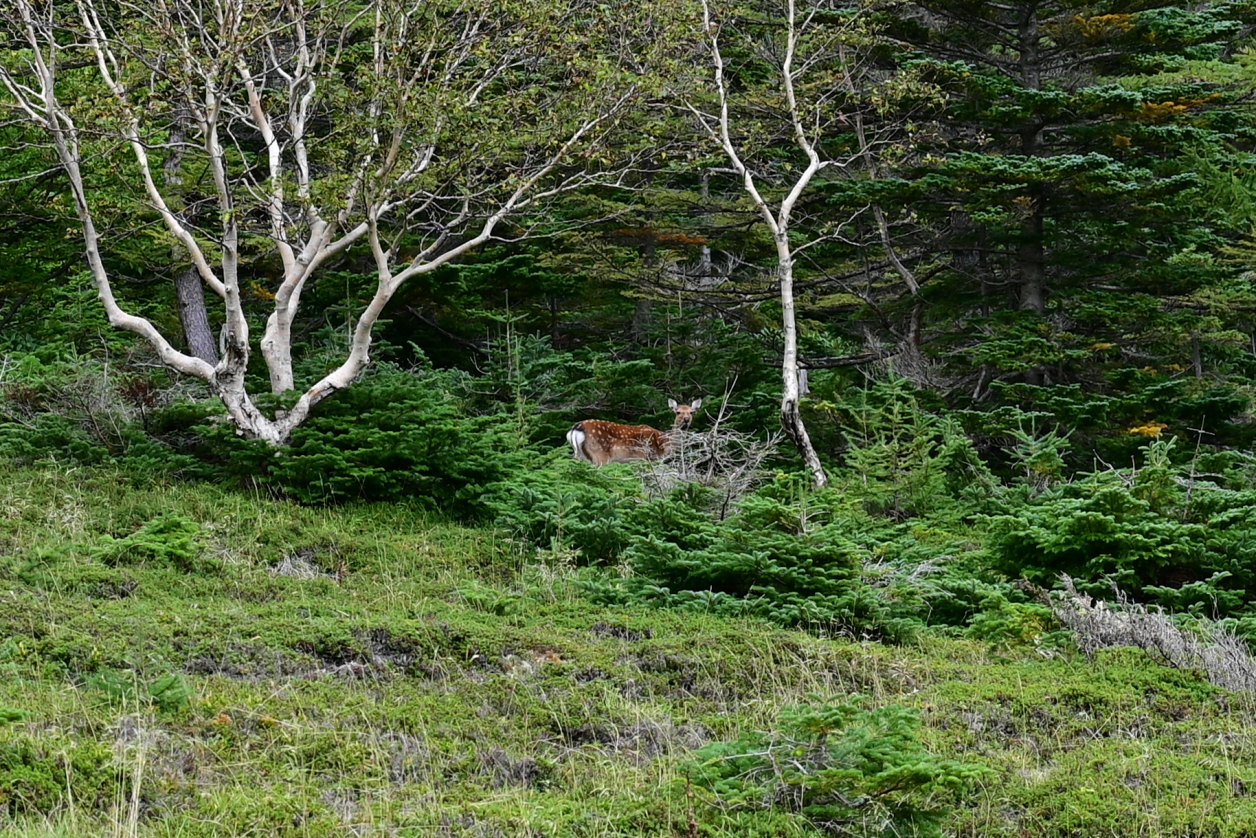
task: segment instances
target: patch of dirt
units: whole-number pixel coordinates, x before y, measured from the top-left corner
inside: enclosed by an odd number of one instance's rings
[[[354,631],[355,644],[322,645],[313,641],[303,641],[297,645],[297,650],[310,655],[322,663],[315,673],[349,680],[383,679],[405,675],[413,675],[429,680],[443,680],[449,676],[440,660],[431,658],[429,650],[411,638],[395,634],[384,628]]]
[[[516,758],[500,747],[494,746],[477,756],[482,772],[491,777],[494,788],[517,787],[534,788],[544,784],[550,774],[548,767],[531,757]]]
[[[699,698],[723,704],[736,700],[742,691],[742,685],[731,683],[722,683],[705,667],[702,659],[691,656],[658,652],[653,654],[621,656],[617,662],[663,681],[665,686],[657,693],[672,698]]]
[[[117,600],[129,598],[139,587],[139,582],[133,578],[125,577],[102,581],[89,586],[86,594],[92,599],[110,599]]]
[[[311,661],[292,657],[287,652],[266,646],[247,644],[233,644],[226,647],[217,655],[201,655],[190,660],[183,667],[188,674],[209,675],[219,675],[246,681],[261,681],[298,676],[306,676],[318,669]]]
[[[654,634],[652,629],[637,630],[622,626],[599,621],[592,626],[590,630],[595,637],[616,639],[631,642],[636,642],[653,638]]]
[[[426,780],[430,774],[431,751],[423,740],[418,737],[400,731],[385,731],[373,739],[373,744],[388,755],[388,775],[391,782],[397,785],[402,785]]]
[[[709,742],[711,737],[709,731],[700,724],[687,724],[677,725],[669,718],[650,718],[646,717],[625,725],[618,726],[611,724],[587,724],[565,729],[562,733],[565,744],[575,747],[595,745],[624,757],[639,766],[649,762],[659,756],[678,751],[689,752]]]

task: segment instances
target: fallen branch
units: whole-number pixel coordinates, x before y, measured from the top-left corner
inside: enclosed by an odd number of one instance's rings
[[[1177,624],[1161,608],[1134,603],[1114,585],[1115,602],[1110,604],[1078,592],[1071,577],[1064,575],[1063,580],[1065,591],[1051,594],[1049,601],[1055,617],[1075,633],[1078,647],[1090,658],[1099,649],[1122,646],[1133,646],[1143,649],[1155,660],[1178,669],[1202,671],[1213,685],[1232,690],[1256,692],[1256,664],[1245,641],[1219,623],[1200,620],[1196,631],[1188,631]]]

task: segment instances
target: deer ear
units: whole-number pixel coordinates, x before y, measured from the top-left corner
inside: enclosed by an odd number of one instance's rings
[[[701,407],[703,399],[699,398],[692,402],[691,408],[696,411]]]
[[[674,399],[669,399],[668,402],[669,408],[674,411],[678,409],[678,402]]]

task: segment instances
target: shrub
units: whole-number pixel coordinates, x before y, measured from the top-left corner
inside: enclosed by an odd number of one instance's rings
[[[199,419],[222,410],[219,402],[187,402],[187,394],[204,390],[198,383],[184,382],[176,387],[169,386],[164,372],[102,361],[94,357],[46,351],[0,360],[0,455],[17,463],[50,461],[79,465],[112,463],[134,478],[215,477],[215,467],[179,447],[188,435],[184,430],[189,412]]]
[[[728,808],[781,808],[803,815],[816,826],[833,834],[940,836],[947,800],[955,800],[988,770],[981,767],[938,758],[925,751],[918,739],[919,717],[909,709],[895,705],[879,708],[865,708],[860,697],[839,703],[821,702],[782,710],[778,731],[747,734],[734,741],[709,744],[696,753],[698,762],[689,768],[693,783],[709,792],[711,804]]]
[[[37,743],[23,737],[11,742],[0,742],[0,816],[12,817],[25,814],[46,814],[54,811],[66,801],[67,792],[72,792],[74,802],[91,807],[108,799],[117,778],[110,747],[102,743],[83,743],[56,754],[49,753]]]
[[[831,407],[841,415],[848,446],[845,456],[846,466],[860,479],[860,493],[869,512],[898,520],[940,511],[953,504],[974,485],[990,488],[995,482],[956,422],[925,410],[906,379],[893,378],[853,392]]]
[[[86,675],[85,680],[86,685],[102,693],[114,701],[145,702],[165,712],[174,712],[188,705],[191,694],[187,683],[181,675],[169,674],[158,677],[148,684],[143,683],[139,674],[133,671],[106,668]]]
[[[589,591],[605,601],[637,602],[730,614],[759,616],[788,627],[802,625],[900,638],[908,628],[890,612],[881,596],[862,579],[861,570],[865,549],[847,536],[842,523],[824,514],[824,498],[796,498],[789,480],[786,486],[769,486],[744,499],[739,512],[719,522],[712,519],[707,489],[690,484],[668,496],[641,503],[627,513],[625,525],[632,539],[623,556],[635,573],[627,579],[602,579],[588,582]]]
[[[307,421],[294,432],[289,446],[278,450],[262,442],[239,440],[231,427],[204,419],[184,442],[188,450],[216,463],[223,473],[306,503],[333,503],[351,500],[394,501],[411,500],[461,516],[475,516],[484,510],[479,498],[490,484],[518,468],[523,460],[494,418],[466,416],[460,402],[445,388],[442,376],[435,374],[414,374],[384,365],[371,376],[318,405]]]
[[[95,557],[107,565],[137,564],[167,566],[182,570],[196,572],[216,567],[216,563],[202,557],[203,546],[199,540],[202,530],[196,522],[179,515],[167,514],[157,516],[136,532],[121,539],[106,535],[102,537],[95,551]]]
[[[639,484],[635,481],[616,480],[613,469],[594,470],[565,456],[560,457],[539,468],[523,471],[490,487],[480,500],[494,516],[494,522],[521,542],[541,549],[574,550],[588,563],[608,563],[617,560],[630,542],[631,535],[626,528],[626,513],[638,499]]]
[[[1114,582],[1137,598],[1177,610],[1211,610],[1223,615],[1241,611],[1256,580],[1256,522],[1250,514],[1256,492],[1236,491],[1196,479],[1183,467],[1170,466],[1167,456],[1171,443],[1156,441],[1147,448],[1147,465],[1138,470],[1105,470],[1045,492],[1010,513],[991,517],[986,553],[991,566],[1008,575],[1024,577],[1037,584],[1052,586],[1062,573],[1078,578],[1079,589],[1099,594]]]

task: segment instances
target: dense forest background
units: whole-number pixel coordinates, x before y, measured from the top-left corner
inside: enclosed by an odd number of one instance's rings
[[[246,481],[307,502],[418,499],[459,517],[491,522],[500,488],[558,467],[565,430],[580,417],[668,425],[667,398],[707,400],[698,427],[778,439],[761,477],[794,473],[799,443],[780,381],[806,391],[793,407],[820,461],[871,514],[890,528],[946,510],[970,518],[1015,501],[1054,525],[998,524],[997,568],[1046,583],[1061,571],[1114,580],[1168,604],[1242,613],[1251,568],[1246,523],[1223,550],[1215,518],[1241,506],[1251,488],[1256,295],[1251,276],[1253,122],[1247,8],[1241,4],[1095,6],[1028,3],[692,7],[643,28],[666,45],[625,58],[631,37],[578,40],[581,9],[507,12],[479,46],[547,24],[558,33],[529,49],[571,47],[566,65],[530,64],[527,80],[497,77],[501,92],[519,98],[542,81],[577,105],[592,107],[562,75],[582,49],[579,81],[629,73],[639,97],[583,155],[606,161],[563,160],[545,175],[562,185],[467,250],[480,227],[430,200],[392,228],[391,252],[422,251],[426,267],[385,298],[362,380],[320,404],[280,457],[232,437],[212,396],[234,362],[264,383],[258,352],[232,352],[233,316],[207,307],[183,240],[227,260],[240,315],[259,333],[290,280],[267,236],[269,203],[230,211],[244,219],[221,238],[212,225],[215,191],[178,92],[197,74],[142,75],[160,50],[141,24],[109,24],[112,40],[148,83],[144,121],[65,46],[58,83],[78,97],[60,118],[79,132],[83,202],[91,204],[109,293],[190,356],[224,357],[210,388],[165,369],[148,343],[109,326],[84,264],[82,229],[48,123],[26,117],[22,69],[34,53],[15,17],[8,46],[11,116],[4,130],[0,344],[3,350],[3,450],[22,461],[118,462],[153,474]],[[288,325],[295,373],[259,400],[273,415],[352,352],[376,280],[371,250],[344,248],[311,273]],[[531,162],[529,142],[561,135],[567,123],[518,122],[487,104],[470,116],[435,98],[480,135],[431,138],[451,158],[444,179],[477,165],[470,190]],[[326,168],[348,157],[333,119],[352,130],[360,116],[338,91],[326,99],[309,148],[281,136],[268,168],[264,129],[240,132],[226,171],[255,195],[288,176],[274,161],[297,151]],[[131,114],[184,227],[172,227],[140,180],[120,114]],[[1080,541],[1064,531],[1097,504],[1112,530]],[[444,34],[477,8],[453,5],[432,13],[431,31]],[[514,131],[526,137],[489,158],[474,155]],[[232,34],[198,26],[207,52]],[[1122,531],[1141,519],[1174,535]],[[567,473],[548,484],[553,493],[577,492]],[[614,555],[578,545],[587,561]]]
[[[1256,638],[1256,81],[1250,3],[1037,0],[856,3],[728,2],[650,11],[615,3],[237,4],[240,51],[214,65],[227,31],[184,15],[163,28],[125,4],[89,4],[119,60],[98,61],[68,6],[40,43],[25,0],[2,0],[0,171],[0,457],[14,469],[104,469],[132,487],[221,487],[262,502],[345,515],[381,502],[502,538],[514,563],[564,569],[584,604],[726,618],[870,643],[974,642],[1009,655],[1075,655],[1058,608],[1093,596],[1163,610],[1176,631]],[[693,428],[665,461],[595,468],[573,459],[564,434],[580,418],[670,427],[669,398],[704,401]],[[139,557],[180,574],[207,572],[194,512],[119,517],[89,558],[116,570]],[[934,803],[981,778],[975,767],[919,755],[908,727],[847,705],[787,717],[788,735],[877,724],[916,770],[894,775]],[[327,253],[299,286],[281,246],[339,213],[373,237]],[[78,590],[52,581],[75,557],[18,545],[0,529],[0,574],[22,590]],[[219,152],[198,115],[205,87],[256,58],[263,90],[254,107],[244,75],[221,90],[246,104],[224,112]],[[343,34],[306,89],[283,70],[300,56],[289,16]],[[282,309],[292,354],[290,381],[240,334],[268,335]],[[941,823],[920,798],[881,813],[902,834],[927,834]],[[55,41],[60,104],[42,111],[33,55]],[[239,404],[270,417],[303,416],[277,445],[240,425]],[[514,599],[468,583],[458,590],[485,620],[517,613]],[[855,823],[843,803],[807,801],[808,829]],[[0,813],[26,814],[51,800],[0,783]],[[187,365],[100,304],[104,294],[157,331]],[[390,146],[431,168],[353,167]],[[726,796],[754,770],[691,780]],[[122,663],[71,659],[66,671],[81,679]],[[272,138],[250,121],[266,108],[288,115]],[[353,569],[332,549],[320,573],[335,579]],[[75,186],[59,139],[75,129]],[[384,35],[412,46],[382,64]],[[751,751],[776,747],[752,737],[723,745]],[[323,384],[357,357],[348,386]]]

